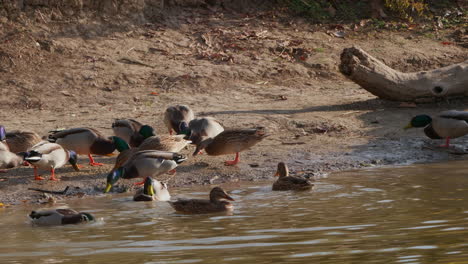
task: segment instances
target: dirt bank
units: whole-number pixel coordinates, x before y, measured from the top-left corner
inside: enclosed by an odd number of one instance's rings
[[[318,178],[330,171],[379,165],[449,160],[463,157],[425,148],[430,141],[422,137],[422,131],[402,131],[403,127],[413,115],[424,112],[430,114],[447,109],[466,109],[468,99],[464,98],[414,106],[379,100],[346,79],[338,72],[339,56],[343,48],[357,45],[396,69],[404,71],[416,71],[443,66],[468,59],[467,49],[457,43],[457,28],[441,30],[434,34],[422,27],[410,30],[382,30],[365,22],[356,29],[354,24],[344,25],[346,38],[333,36],[335,28],[328,25],[312,25],[301,19],[282,16],[273,11],[257,12],[228,12],[218,7],[180,8],[173,6],[169,10],[172,15],[150,19],[144,16],[134,20],[105,15],[97,18],[82,11],[68,15],[62,13],[65,9],[28,7],[16,17],[1,17],[0,74],[0,121],[8,129],[28,129],[43,134],[54,128],[89,126],[111,135],[110,125],[115,118],[134,118],[152,125],[162,134],[167,132],[162,123],[162,113],[169,104],[183,103],[191,106],[198,115],[214,116],[227,127],[250,127],[260,125],[267,127],[271,136],[250,150],[241,154],[242,163],[234,167],[225,167],[222,161],[233,157],[209,157],[205,155],[190,159],[179,167],[177,175],[168,181],[171,187],[193,184],[215,184],[226,181],[272,179],[277,161],[286,161],[295,173]],[[41,196],[27,187],[62,190],[67,186],[71,187],[68,198],[100,194],[104,186],[105,178],[113,163],[113,157],[97,159],[107,164],[102,167],[84,167],[82,172],[76,174],[69,166],[57,170],[60,182],[34,182],[32,168],[19,168],[0,175],[0,202],[7,204],[39,201]],[[453,141],[460,145],[466,145],[468,137]],[[130,182],[121,181],[120,186],[130,186]],[[193,149],[183,151],[189,155]]]

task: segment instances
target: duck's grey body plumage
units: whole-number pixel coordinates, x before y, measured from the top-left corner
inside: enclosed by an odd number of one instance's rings
[[[202,141],[208,138],[214,138],[219,134],[224,131],[223,126],[217,122],[214,118],[208,117],[203,117],[201,118],[197,118],[190,121],[189,126],[191,133],[189,138],[193,144],[197,145]]]
[[[105,138],[101,133],[94,129],[90,128],[74,128],[60,131],[53,131],[49,136],[49,141],[56,143],[62,146],[66,149],[75,151],[78,154],[88,155],[89,154],[106,155],[112,153],[116,148],[112,140]]]
[[[448,110],[450,111],[444,111],[433,117],[430,125],[425,128],[425,132],[428,137],[433,138],[444,138],[448,137],[453,138],[457,138],[468,134],[468,112],[466,111]],[[431,133],[426,132],[426,128],[429,132]]]
[[[52,225],[58,225],[75,224],[92,221],[94,220],[94,217],[87,213],[81,213],[69,208],[61,208],[57,209],[45,210],[37,211],[33,211],[28,215],[33,224],[38,225],[45,225],[43,226]]]

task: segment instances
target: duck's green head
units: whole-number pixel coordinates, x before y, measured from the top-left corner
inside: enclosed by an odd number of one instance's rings
[[[414,128],[425,127],[431,123],[432,122],[432,118],[430,116],[426,115],[418,115],[414,117],[413,117],[408,125],[403,128],[405,129]]]
[[[80,171],[77,165],[78,158],[77,153],[73,151],[69,151],[69,158],[68,162],[71,164],[75,171]]]
[[[125,169],[122,167],[119,168],[109,173],[107,177],[107,184],[105,189],[104,192],[105,193],[109,192],[113,185],[117,182],[119,178],[123,177],[125,173]]]
[[[81,214],[83,222],[88,222],[95,221],[95,220],[94,216],[88,213],[82,212]]]
[[[0,141],[2,141],[6,140],[6,131],[4,127],[5,126],[0,125]]]
[[[140,129],[138,133],[144,137],[145,139],[152,136],[156,136],[155,135],[154,129],[151,126],[147,125],[143,125]]]
[[[144,184],[143,190],[143,194],[150,196],[153,196],[155,194],[153,184],[153,179],[150,177],[146,177]]]
[[[116,148],[119,152],[121,152],[130,148],[127,142],[121,138],[114,136],[112,136],[111,139],[113,141]]]

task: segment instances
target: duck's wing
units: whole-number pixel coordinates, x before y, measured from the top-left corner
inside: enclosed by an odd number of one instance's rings
[[[72,209],[68,208],[62,208],[60,209],[56,209],[57,212],[65,216],[76,215],[77,215],[80,213]]]
[[[54,151],[57,150],[62,149],[62,145],[61,147],[60,145],[55,143],[45,142],[46,143],[41,143],[34,146],[30,152],[30,154],[36,153],[45,154],[49,154]]]
[[[177,211],[190,212],[204,212],[211,204],[212,203],[208,200],[198,199],[179,199],[176,201],[168,201],[171,206]]]
[[[298,177],[293,177],[291,176],[287,177],[281,178],[288,182],[295,185],[311,185],[312,183],[308,180],[304,178]]]
[[[458,120],[462,120],[468,123],[468,112],[466,111],[449,110],[449,111],[440,112],[439,117],[444,118]]]
[[[112,124],[112,128],[123,127],[128,128],[134,131],[139,131],[139,130],[143,125],[143,124],[133,119],[116,119]]]
[[[94,129],[90,128],[71,128],[73,129],[69,129],[57,131],[50,131],[51,134],[49,134],[49,141],[53,142],[55,142],[51,140],[54,140],[61,138],[64,138],[70,135],[85,133],[95,134],[93,135],[96,137],[103,137],[101,133]]]
[[[177,159],[181,157],[182,157],[182,155],[175,152],[171,152],[154,150],[141,150],[143,151],[139,151],[134,154],[131,159],[134,160],[134,159],[147,158],[157,158],[171,160]]]

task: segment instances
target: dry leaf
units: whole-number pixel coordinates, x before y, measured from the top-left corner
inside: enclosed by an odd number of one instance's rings
[[[151,92],[150,95],[153,95],[156,96],[160,94],[157,92]]]

